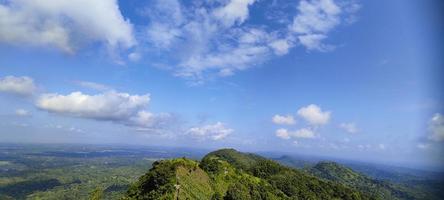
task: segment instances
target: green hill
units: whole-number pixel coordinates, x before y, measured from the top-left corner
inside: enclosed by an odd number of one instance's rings
[[[158,161],[153,164],[153,168],[130,187],[124,199],[225,199],[223,200],[272,199],[373,199],[367,195],[360,192],[356,189],[330,181],[321,179],[299,170],[283,166],[274,161],[262,157],[254,154],[241,153],[232,149],[223,149],[208,154],[199,162],[183,158],[178,159]]]
[[[414,189],[405,187],[399,184],[390,183],[389,181],[376,180],[369,177],[360,173],[358,173],[349,168],[334,162],[320,162],[308,170],[310,173],[317,177],[354,188],[373,198],[378,199],[440,199],[430,195]]]

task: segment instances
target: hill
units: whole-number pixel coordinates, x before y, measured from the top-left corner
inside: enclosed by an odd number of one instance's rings
[[[376,199],[430,199],[420,195],[421,194],[416,194],[412,191],[399,185],[393,184],[387,181],[377,180],[371,178],[362,174],[356,172],[349,168],[334,162],[320,162],[309,170],[309,172],[318,177],[348,186],[356,189]]]
[[[124,199],[223,199],[228,200],[259,199],[374,199],[369,196],[360,192],[356,189],[349,187],[345,185],[326,180],[321,179],[302,171],[281,165],[276,162],[254,154],[242,153],[232,149],[223,149],[207,154],[200,162],[183,158],[155,162],[152,169],[131,186]]]
[[[298,168],[324,180],[329,180],[333,182],[342,184],[356,189],[376,199],[422,199],[426,200],[439,199],[443,199],[443,190],[442,177],[440,173],[426,172],[411,169],[366,163],[355,162],[351,161],[343,161],[339,164],[335,162],[319,161],[322,158],[312,158],[300,157],[283,156],[272,159],[287,166]]]

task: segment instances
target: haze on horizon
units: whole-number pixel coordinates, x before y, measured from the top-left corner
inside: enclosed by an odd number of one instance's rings
[[[444,168],[443,146],[444,142],[443,48],[442,2],[438,0],[389,1],[331,0],[276,0],[270,1],[248,0],[184,1],[178,0],[122,1],[113,0],[42,1],[0,0],[0,106],[0,143],[57,143],[124,144],[177,147],[190,147],[211,149],[229,147],[247,151],[270,151],[335,157],[418,167]]]

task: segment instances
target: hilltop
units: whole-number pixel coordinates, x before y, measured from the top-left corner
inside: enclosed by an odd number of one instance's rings
[[[281,165],[276,162],[254,154],[244,153],[239,152],[233,149],[224,149],[208,153],[200,162],[184,158],[158,161],[154,163],[152,168],[135,183],[131,185],[124,199],[223,199],[227,200],[268,199],[365,199],[373,199],[372,197],[346,185],[319,178],[302,171]]]

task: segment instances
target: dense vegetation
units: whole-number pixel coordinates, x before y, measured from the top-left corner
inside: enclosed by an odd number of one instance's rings
[[[28,145],[24,146],[20,145],[0,145],[0,199],[26,199],[59,200],[72,199],[76,200],[85,199],[120,199],[128,189],[129,185],[151,168],[151,163],[160,158],[177,157],[178,154],[170,154],[169,152],[161,153],[157,150],[137,149],[139,150],[125,149],[114,149],[110,147],[85,146],[83,145],[75,146],[63,145],[59,146],[43,145]]]
[[[443,199],[444,184],[439,173],[376,165],[353,163],[344,165],[331,162],[319,162],[319,158],[311,157],[297,158],[284,156],[277,160],[286,166],[254,154],[241,153],[231,149],[220,150],[205,155],[205,151],[192,149],[141,147],[129,147],[70,145],[0,145],[0,200],[17,199],[91,199],[95,200],[112,199],[206,199],[214,200],[231,199],[425,199]],[[197,159],[185,159],[184,157]]]
[[[298,170],[283,166],[274,161],[252,154],[244,154],[231,149],[225,149],[213,152],[204,157],[200,163],[185,158],[155,162],[151,170],[130,187],[126,199],[223,199],[227,200],[231,199],[236,200],[259,199],[370,199],[370,197],[356,190],[346,186],[328,181],[325,181]]]
[[[398,167],[380,165],[357,163],[359,162],[352,163],[348,162],[347,166],[333,162],[326,161],[322,161],[315,163],[312,161],[308,162],[300,159],[287,156],[283,156],[275,159],[288,166],[293,166],[309,173],[317,177],[354,188],[375,199],[422,199],[426,200],[439,199],[443,199],[444,195],[444,182],[443,184],[441,173],[424,171]]]
[[[314,175],[318,177],[333,181],[334,182],[339,183],[355,188],[372,197],[376,199],[415,199],[414,195],[406,191],[400,190],[402,188],[395,188],[395,186],[385,181],[380,181],[372,179],[364,175],[360,174],[356,172],[351,169],[333,162],[321,162],[316,165],[309,170]]]

